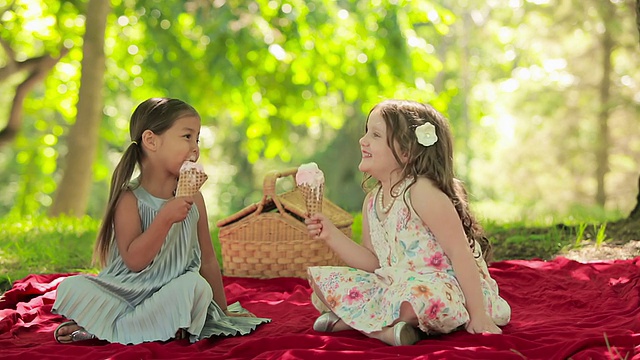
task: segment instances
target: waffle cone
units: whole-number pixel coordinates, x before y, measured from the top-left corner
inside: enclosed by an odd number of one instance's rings
[[[184,196],[192,196],[196,194],[199,190],[202,185],[209,177],[203,172],[199,171],[195,169],[189,169],[191,170],[181,172],[178,182],[175,197]]]
[[[324,183],[318,187],[312,187],[304,184],[302,185],[298,185],[305,199],[306,208],[308,217],[316,213],[321,213],[322,211],[323,196],[324,190]]]

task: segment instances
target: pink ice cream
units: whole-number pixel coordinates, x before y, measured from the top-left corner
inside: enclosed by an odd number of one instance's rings
[[[296,182],[298,186],[306,185],[312,188],[317,188],[324,184],[324,175],[315,162],[300,165],[296,174]]]
[[[316,163],[313,162],[301,165],[298,169],[296,175],[296,182],[300,190],[304,197],[307,211],[307,216],[322,212],[324,185],[324,174],[318,167]]]

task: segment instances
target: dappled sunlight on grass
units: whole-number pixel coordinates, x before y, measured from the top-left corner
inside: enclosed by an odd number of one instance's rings
[[[505,226],[518,227],[525,226],[529,227],[544,226],[549,226],[558,224],[573,225],[578,225],[582,223],[601,223],[615,221],[626,217],[628,215],[618,210],[606,210],[600,207],[594,206],[582,206],[578,205],[572,206],[565,212],[561,213],[556,213],[541,209],[536,209],[535,206],[528,207],[518,203],[491,201],[479,201],[470,203],[471,209],[477,217],[485,226],[493,224],[499,224],[499,226]]]

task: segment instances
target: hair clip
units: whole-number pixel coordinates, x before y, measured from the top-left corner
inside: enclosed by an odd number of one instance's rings
[[[422,146],[428,147],[436,143],[438,139],[435,127],[431,122],[427,122],[415,128],[415,133],[418,141]]]

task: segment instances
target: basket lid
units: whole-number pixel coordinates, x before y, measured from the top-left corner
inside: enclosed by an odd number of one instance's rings
[[[285,209],[304,219],[306,216],[306,205],[304,196],[298,187],[297,187],[292,190],[278,195],[281,202]],[[353,218],[351,214],[339,207],[325,197],[323,197],[322,212],[336,227],[340,228],[350,226],[353,222]]]
[[[280,194],[276,194],[275,185],[277,179],[288,176],[295,176],[297,168],[293,168],[280,172],[275,171],[271,172],[265,176],[264,185],[264,195],[261,201],[251,205],[228,217],[217,222],[217,227],[222,227],[233,223],[253,214],[257,214],[269,212],[275,209],[286,212],[302,222],[306,216],[306,205],[304,197],[300,189],[296,186],[293,189]],[[323,197],[322,212],[336,227],[341,228],[350,226],[353,222],[353,218],[350,213],[342,209],[330,201],[325,197]]]
[[[265,197],[260,202],[249,205],[236,213],[226,218],[219,220],[216,224],[219,228],[241,220],[253,214],[266,213],[274,211],[278,211],[273,199],[269,197]],[[306,216],[306,204],[302,193],[297,187],[293,189],[277,196],[286,212],[288,212],[303,223]],[[353,221],[351,214],[336,205],[326,198],[323,198],[323,213],[337,228],[343,228],[352,225]]]

